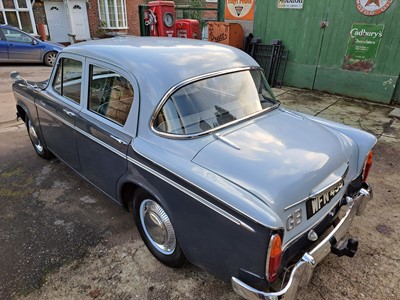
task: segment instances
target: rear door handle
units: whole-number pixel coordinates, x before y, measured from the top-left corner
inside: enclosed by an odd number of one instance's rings
[[[112,135],[110,135],[110,137],[119,143],[124,145],[128,145],[128,142],[125,141],[119,138]]]
[[[71,117],[75,117],[76,115],[76,114],[72,112],[65,109],[63,109],[63,112],[69,116]]]

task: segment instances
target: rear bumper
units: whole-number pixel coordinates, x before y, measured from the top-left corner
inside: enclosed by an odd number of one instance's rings
[[[367,203],[373,196],[371,187],[365,183],[363,188],[352,198],[348,198],[347,210],[344,216],[328,236],[327,236],[314,248],[310,251],[305,253],[301,259],[297,262],[285,287],[281,290],[277,292],[264,292],[253,288],[235,277],[231,279],[233,289],[238,294],[244,298],[250,300],[260,300],[295,299],[299,288],[307,285],[311,279],[315,266],[319,264],[331,251],[332,244],[331,241],[334,240],[339,241],[345,236],[355,216],[363,213]]]

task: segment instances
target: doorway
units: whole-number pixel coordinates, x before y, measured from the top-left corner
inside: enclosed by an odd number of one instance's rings
[[[66,12],[66,8],[64,3],[62,2],[44,1],[45,10],[50,37],[50,41],[62,43],[69,42],[68,33],[70,32],[68,18]]]

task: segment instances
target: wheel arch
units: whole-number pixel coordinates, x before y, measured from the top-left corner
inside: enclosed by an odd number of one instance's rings
[[[26,119],[27,113],[26,108],[22,106],[22,105],[18,103],[16,106],[17,112],[19,117],[26,123]]]
[[[136,191],[140,189],[144,190],[147,193],[154,197],[154,199],[161,203],[164,207],[166,204],[163,198],[157,190],[157,189],[144,182],[138,178],[133,177],[128,175],[123,177],[119,180],[118,187],[118,202],[120,202],[127,211],[131,211],[132,207],[131,206],[131,201]]]

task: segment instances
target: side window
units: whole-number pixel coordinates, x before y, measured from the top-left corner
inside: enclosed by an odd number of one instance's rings
[[[91,111],[101,115],[121,125],[125,124],[127,118],[133,102],[134,92],[132,85],[126,78],[113,71],[101,67],[90,65],[89,91],[88,108]]]
[[[66,58],[62,58],[59,62],[57,68],[55,78],[53,82],[53,89],[63,96],[70,99],[75,102],[79,104],[80,102],[81,87],[82,79],[82,62],[74,59]]]
[[[30,36],[24,33],[20,32],[16,30],[10,29],[3,29],[3,32],[6,40],[10,42],[19,42],[28,44],[32,44],[33,40]]]

